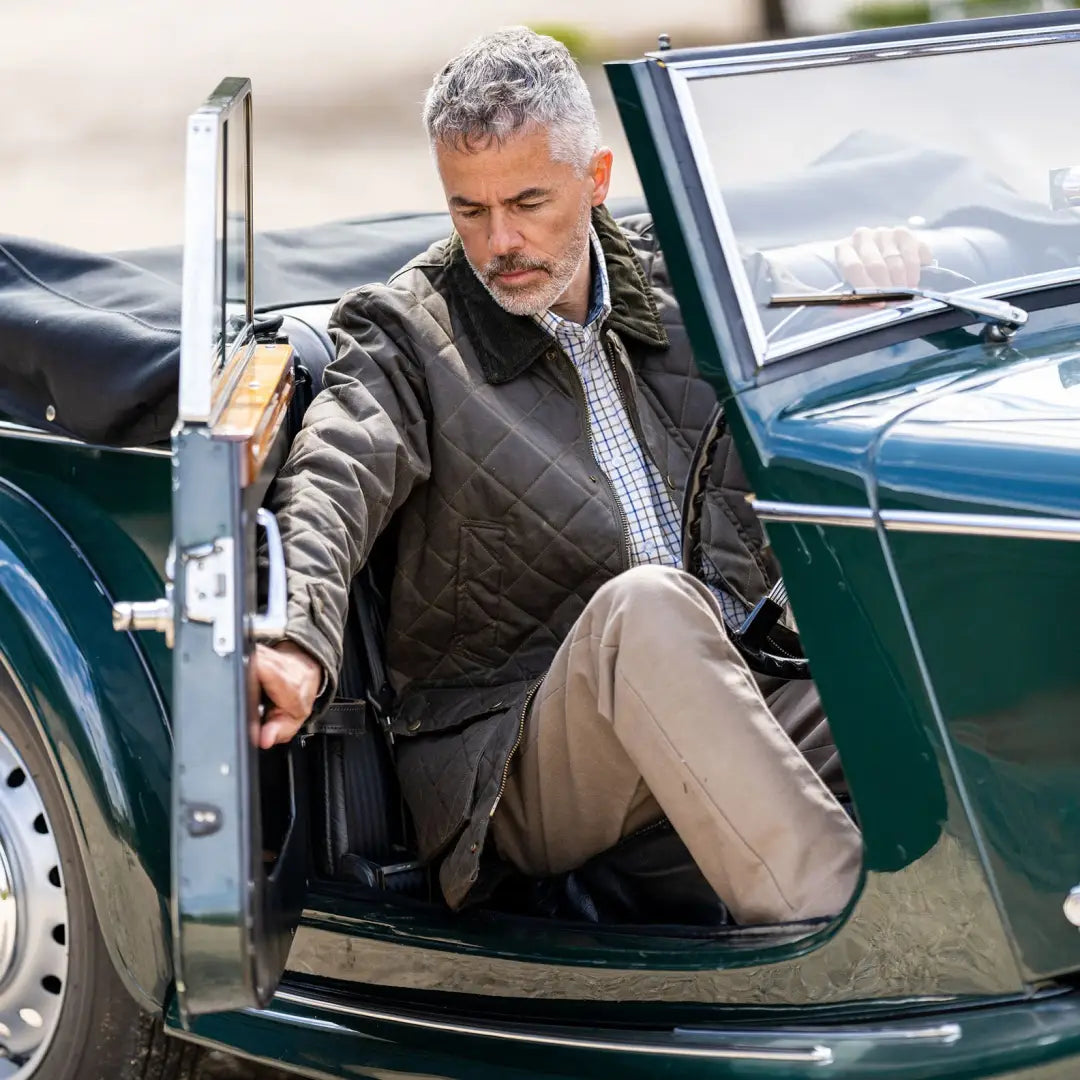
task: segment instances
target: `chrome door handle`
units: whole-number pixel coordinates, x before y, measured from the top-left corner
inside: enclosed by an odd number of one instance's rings
[[[250,623],[251,635],[255,641],[277,641],[284,637],[287,620],[287,589],[284,551],[276,518],[272,512],[264,508],[258,508],[256,522],[264,527],[266,533],[269,564],[268,591],[266,611],[253,616]]]
[[[154,601],[138,602],[114,602],[112,609],[112,621],[114,630],[125,632],[147,630],[157,631],[165,634],[167,647],[172,648],[174,631],[174,603],[171,595],[172,589],[171,584],[167,586],[168,596]]]
[[[149,630],[164,633],[167,647],[171,649],[174,644],[175,622],[174,578],[175,556],[171,545],[165,567],[165,597],[151,601],[129,602],[116,601],[112,606],[112,622],[114,630],[121,632]]]

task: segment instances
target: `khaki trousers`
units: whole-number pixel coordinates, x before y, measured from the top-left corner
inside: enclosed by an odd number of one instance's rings
[[[725,634],[718,603],[705,586],[680,570],[642,565],[605,584],[590,601],[559,650],[530,707],[525,732],[491,827],[500,854],[529,875],[542,876],[571,870],[662,815],[670,820],[708,881],[741,924],[787,921],[839,913],[850,898],[861,868],[861,835],[825,784],[842,785],[842,773],[813,683],[756,680]]]

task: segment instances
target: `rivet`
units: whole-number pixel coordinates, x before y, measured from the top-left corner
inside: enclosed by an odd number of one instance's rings
[[[55,420],[56,416],[56,410],[54,406],[50,404],[46,409],[45,414],[47,421],[51,422]]]

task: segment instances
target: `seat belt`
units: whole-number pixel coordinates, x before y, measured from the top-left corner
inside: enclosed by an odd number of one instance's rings
[[[353,607],[360,632],[369,676],[366,699],[391,747],[394,743],[390,712],[394,696],[388,677],[384,660],[385,628],[377,624],[373,609],[361,589],[354,587],[352,591]],[[374,591],[369,567],[361,571],[367,576],[366,587]]]

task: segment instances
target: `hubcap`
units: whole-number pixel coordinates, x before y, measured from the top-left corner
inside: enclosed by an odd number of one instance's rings
[[[53,1040],[59,1019],[68,977],[69,951],[69,921],[59,850],[39,791],[25,762],[8,738],[0,730],[0,1080],[29,1080]]]

